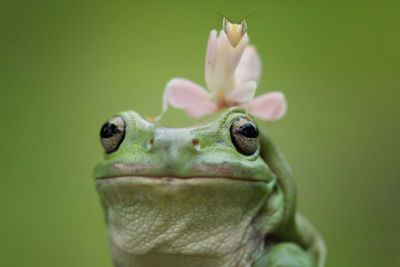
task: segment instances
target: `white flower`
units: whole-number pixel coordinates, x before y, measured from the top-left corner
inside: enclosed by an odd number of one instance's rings
[[[257,97],[253,100],[261,72],[261,62],[258,54],[254,46],[248,45],[247,25],[244,20],[240,25],[231,23],[224,18],[223,25],[223,29],[217,37],[217,30],[211,31],[208,42],[205,66],[205,78],[208,90],[184,78],[175,78],[169,81],[165,89],[163,96],[163,110],[159,118],[164,114],[168,107],[168,103],[177,108],[184,109],[190,115],[194,117],[200,117],[227,107],[236,106],[241,106],[248,109],[249,112],[255,116],[267,121],[273,121],[282,117],[286,112],[287,107],[284,95],[280,92],[270,92]]]

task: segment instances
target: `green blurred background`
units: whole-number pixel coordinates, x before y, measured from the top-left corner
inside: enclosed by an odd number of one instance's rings
[[[279,89],[286,94],[289,105],[287,116],[267,128],[293,168],[299,191],[299,209],[322,231],[329,249],[328,266],[400,266],[399,242],[400,234],[399,194],[400,78],[400,3],[396,1],[214,1],[181,2],[177,1],[16,1],[0,2],[0,63],[1,113],[3,120],[1,128],[0,243],[0,266],[111,266],[103,215],[92,177],[93,166],[102,153],[98,135],[102,123],[118,111],[133,109],[142,114],[158,115],[161,108],[161,95],[167,81],[173,77],[185,77],[204,86],[204,59],[209,30],[221,27],[221,19],[213,10],[238,19],[256,11],[247,21],[250,40],[258,49],[263,61],[263,75],[257,94]],[[195,123],[181,111],[169,109],[164,121],[168,126],[185,126]]]

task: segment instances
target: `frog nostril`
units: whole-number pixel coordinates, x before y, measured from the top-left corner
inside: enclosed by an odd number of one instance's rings
[[[192,141],[193,146],[197,148],[199,145],[199,143],[197,139],[195,138],[193,138]]]

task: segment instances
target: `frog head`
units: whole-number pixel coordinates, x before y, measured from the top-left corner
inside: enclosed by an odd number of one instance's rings
[[[134,111],[123,112],[112,118],[104,124],[101,130],[101,141],[105,151],[104,156],[95,168],[95,176],[97,181],[106,180],[112,182],[112,178],[123,177],[151,177],[155,179],[163,179],[167,178],[185,180],[204,177],[237,180],[262,181],[267,182],[273,180],[274,176],[260,156],[259,131],[253,120],[241,108],[233,108],[223,113],[215,120],[209,123],[187,128],[167,128],[143,118]]]
[[[113,257],[118,266],[129,266],[126,262],[135,262],[137,267],[141,261],[147,266],[165,265],[173,257],[174,266],[184,266],[189,256],[192,263],[201,256],[202,260],[206,257],[212,266],[221,266],[226,263],[250,262],[262,253],[265,234],[276,226],[279,217],[277,205],[282,199],[282,195],[277,195],[275,203],[270,196],[276,188],[277,178],[260,155],[259,132],[255,123],[242,108],[235,107],[225,111],[211,122],[188,128],[167,128],[150,120],[143,118],[134,111],[123,112],[113,117],[103,125],[100,135],[105,152],[96,167],[94,173],[97,189],[100,195],[105,211]]]

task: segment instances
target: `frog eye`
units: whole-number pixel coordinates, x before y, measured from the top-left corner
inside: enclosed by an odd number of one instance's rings
[[[121,117],[117,116],[112,118],[103,125],[100,131],[100,138],[102,145],[105,150],[106,153],[111,153],[117,150],[119,146],[122,142],[124,138],[126,125],[124,121]]]
[[[254,154],[257,150],[258,146],[259,138],[258,139],[259,134],[258,130],[255,124],[251,121],[246,118],[239,118],[235,120],[230,128],[231,139],[236,148],[239,152],[243,154],[248,155]]]

